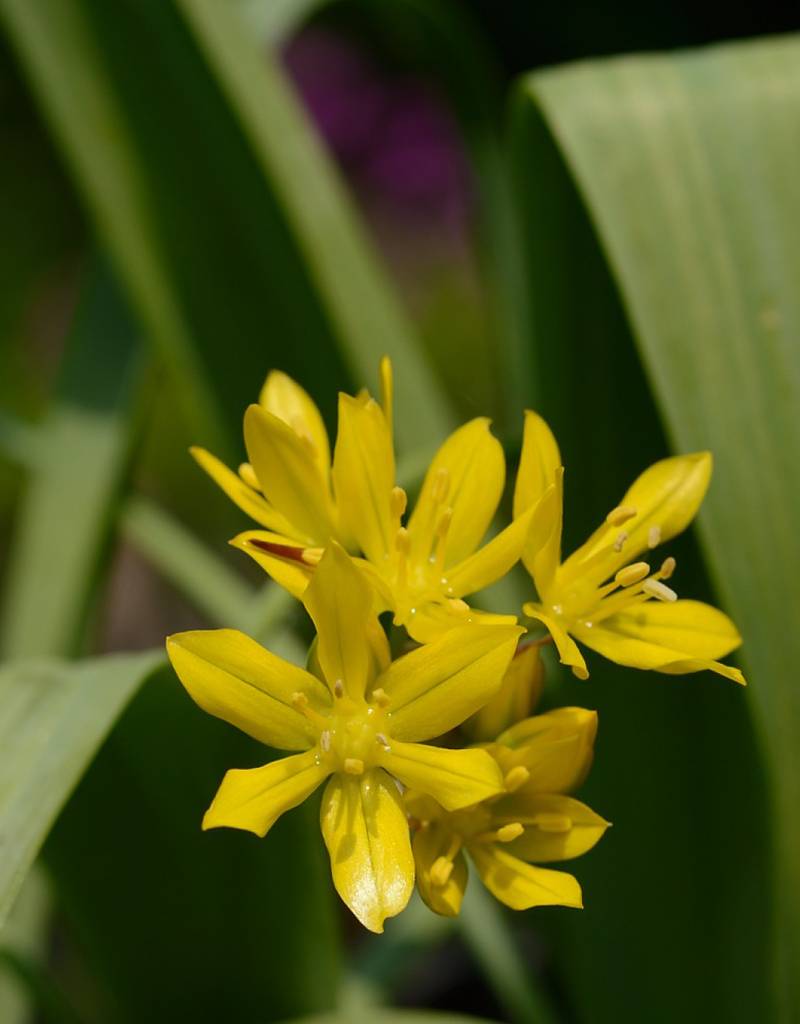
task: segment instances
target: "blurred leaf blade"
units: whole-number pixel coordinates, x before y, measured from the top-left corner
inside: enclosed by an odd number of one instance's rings
[[[795,810],[800,800],[800,700],[793,678],[798,656],[796,567],[800,552],[792,511],[800,506],[800,428],[796,414],[800,398],[800,308],[795,284],[800,274],[800,189],[795,171],[800,155],[796,125],[800,104],[800,41],[790,37],[669,55],[590,62],[530,75],[523,83],[517,142],[530,170],[554,141],[574,178],[605,251],[669,433],[677,450],[712,449],[715,455],[716,475],[698,525],[713,576],[746,641],[741,653],[751,682],[749,695],[770,777],[776,862],[773,898],[776,942],[774,952],[779,1020],[797,1021],[800,1004],[796,966],[800,952],[800,831]],[[554,287],[579,294],[582,281],[563,275]],[[557,223],[539,222],[545,245],[556,242]],[[544,310],[532,311],[534,335],[551,300],[537,293]],[[745,1013],[745,1001],[730,1001],[726,1013]]]

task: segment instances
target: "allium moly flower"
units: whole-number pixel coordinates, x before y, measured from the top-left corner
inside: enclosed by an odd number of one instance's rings
[[[535,584],[540,600],[524,605],[524,613],[546,625],[558,649],[560,659],[580,678],[588,678],[587,667],[575,639],[618,664],[676,674],[708,669],[744,684],[742,672],[717,660],[740,646],[741,638],[732,621],[718,609],[698,601],[682,599],[665,583],[676,569],[675,559],[667,556],[654,571],[650,562],[653,550],[685,529],[694,517],[708,488],[712,467],[711,453],[701,452],[659,460],[641,474],[591,537],[562,563],[563,469],[557,444],[545,421],[530,410],[526,416],[522,451],[514,498],[515,515],[534,506],[536,510],[530,538],[522,559]]]
[[[381,932],[384,919],[403,910],[413,888],[414,870],[406,815],[397,781],[429,795],[452,811],[503,791],[502,773],[485,749],[450,750],[421,743],[456,726],[497,691],[521,631],[519,627],[469,624],[452,630],[436,642],[390,662],[387,641],[372,610],[372,595],[365,579],[339,545],[330,544],[302,598],[318,632],[314,662],[319,676],[280,659],[240,632],[230,629],[186,632],[167,638],[168,655],[182,683],[199,706],[273,748],[299,752],[253,769],[229,770],[203,820],[203,828],[232,827],[264,836],[282,813],[300,804],[327,778],[321,811],[321,828],[330,856],[334,883],[341,897],[365,927]]]
[[[486,887],[502,902],[517,911],[547,904],[582,908],[581,888],[573,875],[537,865],[573,859],[594,847],[609,824],[581,802],[564,794],[580,785],[590,767],[597,722],[595,713],[578,708],[564,708],[517,722],[488,747],[503,773],[505,793],[455,811],[444,809],[428,796],[412,791],[406,793],[406,807],[416,827],[413,840],[418,890],[429,907],[439,914],[454,916],[459,912],[468,878],[467,857],[471,859]]]
[[[392,610],[396,624],[405,626],[412,638],[427,643],[448,628],[472,621],[515,623],[515,617],[491,615],[470,608],[462,599],[504,576],[521,555],[534,509],[525,509],[520,517],[485,545],[480,546],[497,509],[505,483],[505,460],[501,445],[490,433],[488,419],[475,419],[454,432],[439,449],[427,473],[416,506],[404,525],[407,495],[396,483],[392,428],[392,375],[388,359],[381,363],[382,406],[364,393],[356,397],[340,394],[338,432],[332,463],[327,435],[318,410],[306,392],[284,374],[273,372],[268,375],[258,405],[251,405],[245,413],[244,434],[249,460],[236,475],[208,452],[194,448],[194,457],[242,509],[267,529],[242,532],[231,543],[252,556],[276,581],[300,598],[325,548],[334,539],[358,558],[358,564],[374,586],[380,610]]]
[[[465,727],[474,741],[487,741],[497,736],[511,725],[528,717],[538,702],[544,686],[545,674],[540,652],[541,642],[535,642],[520,645],[506,671],[500,688],[493,698],[470,718]]]

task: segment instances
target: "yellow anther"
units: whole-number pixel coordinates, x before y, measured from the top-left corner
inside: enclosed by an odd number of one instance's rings
[[[383,733],[377,733],[375,737],[377,743],[381,744],[385,750],[390,750],[390,745],[388,737]]]
[[[302,550],[301,557],[302,561],[306,564],[314,567],[319,564],[324,550],[323,548],[306,548]]]
[[[310,706],[309,699],[307,695],[299,690],[291,694],[291,703],[298,711],[321,731],[325,730],[329,722],[327,718]]]
[[[445,886],[449,880],[453,870],[453,862],[445,857],[440,855],[434,862],[430,871],[430,878],[431,882],[434,886],[441,887]]]
[[[513,792],[518,789],[527,782],[530,777],[530,773],[529,769],[522,765],[518,765],[513,768],[505,775],[504,782],[507,792]]]
[[[503,843],[508,843],[519,837],[524,831],[523,825],[519,822],[515,822],[504,825],[496,831],[496,841]]]
[[[622,551],[623,548],[629,537],[628,533],[622,530],[618,535],[613,545],[614,551],[618,553]]]
[[[291,696],[291,702],[297,710],[302,711],[308,707],[309,703],[307,695],[300,691],[294,691]]]
[[[386,691],[381,687],[374,689],[372,696],[373,703],[382,708],[388,707],[390,699]]]
[[[333,690],[335,698],[342,698],[344,695],[344,685],[342,679],[337,679],[334,683]]]
[[[345,758],[343,767],[346,773],[357,776],[363,774],[365,766],[363,760],[356,758]]]
[[[466,602],[459,598],[454,598],[449,600],[449,605],[453,611],[462,614],[466,614],[470,612],[469,606]]]
[[[617,572],[614,578],[616,583],[623,587],[627,587],[637,583],[644,579],[650,573],[650,566],[644,562],[637,562],[625,567]]]
[[[324,730],[320,735],[319,742],[319,746],[324,753],[328,753],[330,751],[331,743],[331,732],[328,730]]]
[[[396,486],[392,488],[390,499],[390,510],[393,517],[399,519],[405,513],[407,506],[407,495],[405,491],[402,487]]]
[[[435,545],[435,550],[433,554],[432,559],[435,563],[439,572],[443,571],[445,562],[446,552],[447,537],[453,516],[453,509],[449,507],[443,511],[436,524],[435,531],[436,540]]]
[[[404,527],[399,527],[395,536],[395,547],[401,555],[407,555],[410,548],[410,535],[408,530]]]
[[[669,555],[662,564],[659,572],[662,579],[669,579],[673,574],[676,568],[676,559]]]
[[[616,507],[609,512],[606,518],[606,522],[612,526],[620,526],[634,517],[637,513],[637,509],[632,506],[621,505]]]
[[[543,812],[535,816],[533,824],[542,831],[553,833],[561,833],[569,831],[572,827],[572,821],[568,816],[563,814]]]
[[[675,602],[677,599],[677,593],[673,590],[662,583],[655,579],[647,579],[643,585],[642,589],[651,596],[661,601],[668,602]]]
[[[662,531],[660,526],[654,525],[649,529],[647,542],[648,548],[652,549],[656,547],[661,543]]]
[[[449,489],[450,477],[449,470],[445,467],[440,467],[437,471],[432,481],[431,496],[434,503],[439,504],[445,501]]]
[[[240,465],[238,470],[240,478],[248,486],[260,492],[260,485],[254,470],[250,463],[245,462]]]

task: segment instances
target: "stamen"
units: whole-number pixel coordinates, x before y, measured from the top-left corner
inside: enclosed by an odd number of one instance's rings
[[[677,600],[677,593],[659,581],[651,578],[645,581],[642,586],[643,591],[657,599],[666,602],[673,602]]]
[[[390,499],[390,509],[392,517],[399,520],[405,512],[407,507],[407,495],[405,491],[402,487],[396,486],[392,488]]]
[[[623,548],[629,537],[628,533],[624,531],[621,531],[614,542],[613,547],[614,551],[618,553],[622,551]]]
[[[553,833],[561,833],[569,831],[572,827],[572,820],[566,815],[555,813],[542,812],[534,817],[533,824],[542,831]]]
[[[328,753],[330,751],[331,743],[331,731],[326,729],[320,734],[319,743],[321,749],[324,753]]]
[[[505,787],[507,792],[514,792],[527,782],[530,777],[530,772],[528,768],[522,765],[517,765],[506,774],[504,780]]]
[[[634,517],[637,513],[637,509],[632,506],[623,505],[615,507],[606,517],[606,522],[612,526],[620,526]]]
[[[401,555],[407,555],[410,548],[410,535],[408,529],[404,527],[399,527],[395,536],[395,547]]]
[[[381,687],[374,689],[372,696],[373,703],[382,708],[388,707],[390,699],[386,691]]]
[[[452,508],[448,507],[442,513],[436,526],[435,534],[436,538],[434,556],[432,560],[434,561],[438,572],[443,572],[446,554],[446,546],[447,536],[453,516],[453,512]]]
[[[381,404],[389,428],[390,436],[393,431],[393,377],[391,361],[387,356],[383,356],[380,362],[379,371],[380,378]]]
[[[662,579],[669,579],[673,574],[676,568],[676,559],[670,555],[663,562],[660,569],[660,575]]]
[[[507,843],[512,841],[520,836],[524,831],[523,825],[519,822],[514,822],[505,825],[498,829],[496,833],[496,838],[498,842]]]
[[[318,565],[324,552],[324,548],[302,548],[301,559],[305,564],[315,567]]]
[[[387,751],[391,749],[388,738],[384,733],[377,733],[375,738],[378,743]]]
[[[453,870],[453,861],[448,859],[444,856],[439,856],[432,866],[430,872],[430,880],[433,885],[439,887],[444,887],[448,882]]]
[[[245,462],[240,465],[238,469],[239,475],[243,482],[248,486],[259,492],[261,490],[260,485],[254,470],[250,463]]]
[[[322,732],[328,725],[328,719],[322,715],[310,706],[309,699],[307,695],[299,690],[291,694],[291,702],[295,709],[305,717]]]
[[[650,566],[644,562],[636,562],[618,571],[614,578],[616,583],[623,587],[628,587],[641,581],[650,573]]]
[[[335,698],[342,698],[344,695],[344,685],[342,679],[337,679],[334,683],[333,690]]]
[[[343,767],[346,773],[354,775],[361,775],[364,771],[364,761],[358,758],[345,758]]]
[[[469,606],[463,599],[457,598],[449,599],[448,603],[452,610],[460,614],[467,614],[470,610]]]
[[[653,549],[659,545],[661,541],[662,531],[660,526],[654,525],[648,530],[648,548]]]
[[[431,495],[432,499],[435,504],[440,504],[445,501],[449,489],[450,475],[447,467],[440,467],[437,471],[432,482]]]

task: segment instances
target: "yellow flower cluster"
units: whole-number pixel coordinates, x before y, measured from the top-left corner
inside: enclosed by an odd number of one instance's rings
[[[569,707],[528,718],[542,688],[541,645],[552,637],[562,661],[583,679],[589,674],[575,639],[620,664],[673,673],[709,668],[742,682],[739,671],[716,661],[741,643],[737,631],[725,614],[696,601],[678,600],[666,583],[676,565],[669,557],[654,571],[641,557],[690,523],[707,489],[712,462],[707,452],[663,460],[646,470],[587,543],[561,563],[562,469],[556,441],[540,416],[527,413],[511,523],[483,544],[505,487],[505,456],[486,419],[475,419],[452,434],[434,456],[410,516],[406,493],[395,481],[391,366],[381,364],[382,400],[340,395],[338,433],[333,455],[319,411],[304,390],[284,374],[273,371],[243,421],[248,461],[235,473],[204,449],[193,449],[194,457],[238,506],[261,526],[232,540],[303,604],[317,632],[305,670],[281,659],[238,631],[227,629],[184,632],[167,638],[168,655],[183,685],[199,706],[273,748],[293,752],[258,768],[228,771],[204,819],[203,828],[233,827],[264,836],[282,813],[298,805],[323,783],[321,826],[336,889],[358,919],[374,932],[406,906],[416,881],[422,898],[438,914],[458,914],[467,878],[466,853],[495,897],[516,910],[550,904],[581,906],[581,890],[574,876],[538,865],[577,857],[596,844],[608,823],[570,795],[589,771],[597,722],[594,713]],[[534,580],[539,601],[524,605],[529,624],[546,626],[546,635],[519,640],[526,631],[515,616],[475,610],[463,599],[503,577],[520,558]],[[387,612],[418,646],[393,660],[379,616]],[[461,725],[479,745],[465,746],[445,741]]]

